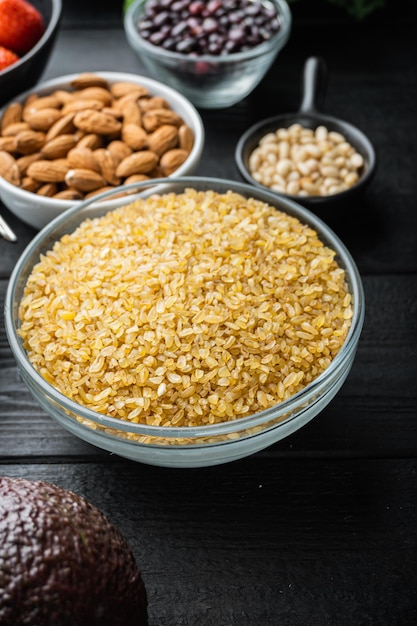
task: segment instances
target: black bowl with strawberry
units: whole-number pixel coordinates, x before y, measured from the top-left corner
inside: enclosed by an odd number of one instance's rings
[[[61,18],[62,10],[62,0],[0,0],[0,105],[4,104],[23,91],[28,89],[37,83],[43,72],[51,54]]]

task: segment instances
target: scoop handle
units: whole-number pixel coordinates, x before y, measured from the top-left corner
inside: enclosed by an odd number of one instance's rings
[[[325,96],[327,85],[327,67],[325,61],[319,57],[310,57],[305,61],[302,83],[302,98],[300,108],[300,112],[305,113],[315,113],[320,112],[324,108]]]

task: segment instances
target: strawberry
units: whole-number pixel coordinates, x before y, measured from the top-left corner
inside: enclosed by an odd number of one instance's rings
[[[15,53],[8,49],[2,46],[0,46],[0,72],[17,61],[19,60],[19,58]]]
[[[5,47],[20,55],[27,53],[37,42],[41,37],[45,30],[45,26],[43,18],[39,11],[26,0],[0,0],[0,45]]]

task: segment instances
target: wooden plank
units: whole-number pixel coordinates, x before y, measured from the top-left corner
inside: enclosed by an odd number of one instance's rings
[[[198,470],[170,470],[123,462],[111,464],[6,465],[0,466],[0,474],[52,481],[82,495],[103,511],[120,530],[133,550],[148,590],[150,623],[162,626],[184,625],[283,626],[348,626],[363,624],[412,626],[417,620],[417,503],[416,460],[287,461],[257,457],[225,466]]]

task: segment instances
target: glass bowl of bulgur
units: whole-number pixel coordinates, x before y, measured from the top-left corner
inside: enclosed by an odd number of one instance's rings
[[[256,453],[298,430],[320,412],[335,396],[351,369],[364,320],[364,294],[359,272],[347,248],[322,220],[293,201],[243,183],[212,178],[184,177],[138,184],[119,198],[120,206],[110,211],[91,200],[73,207],[50,223],[33,239],[17,263],[6,293],[5,320],[8,339],[23,380],[45,411],[71,433],[92,444],[135,461],[167,467],[196,467],[224,463]]]

